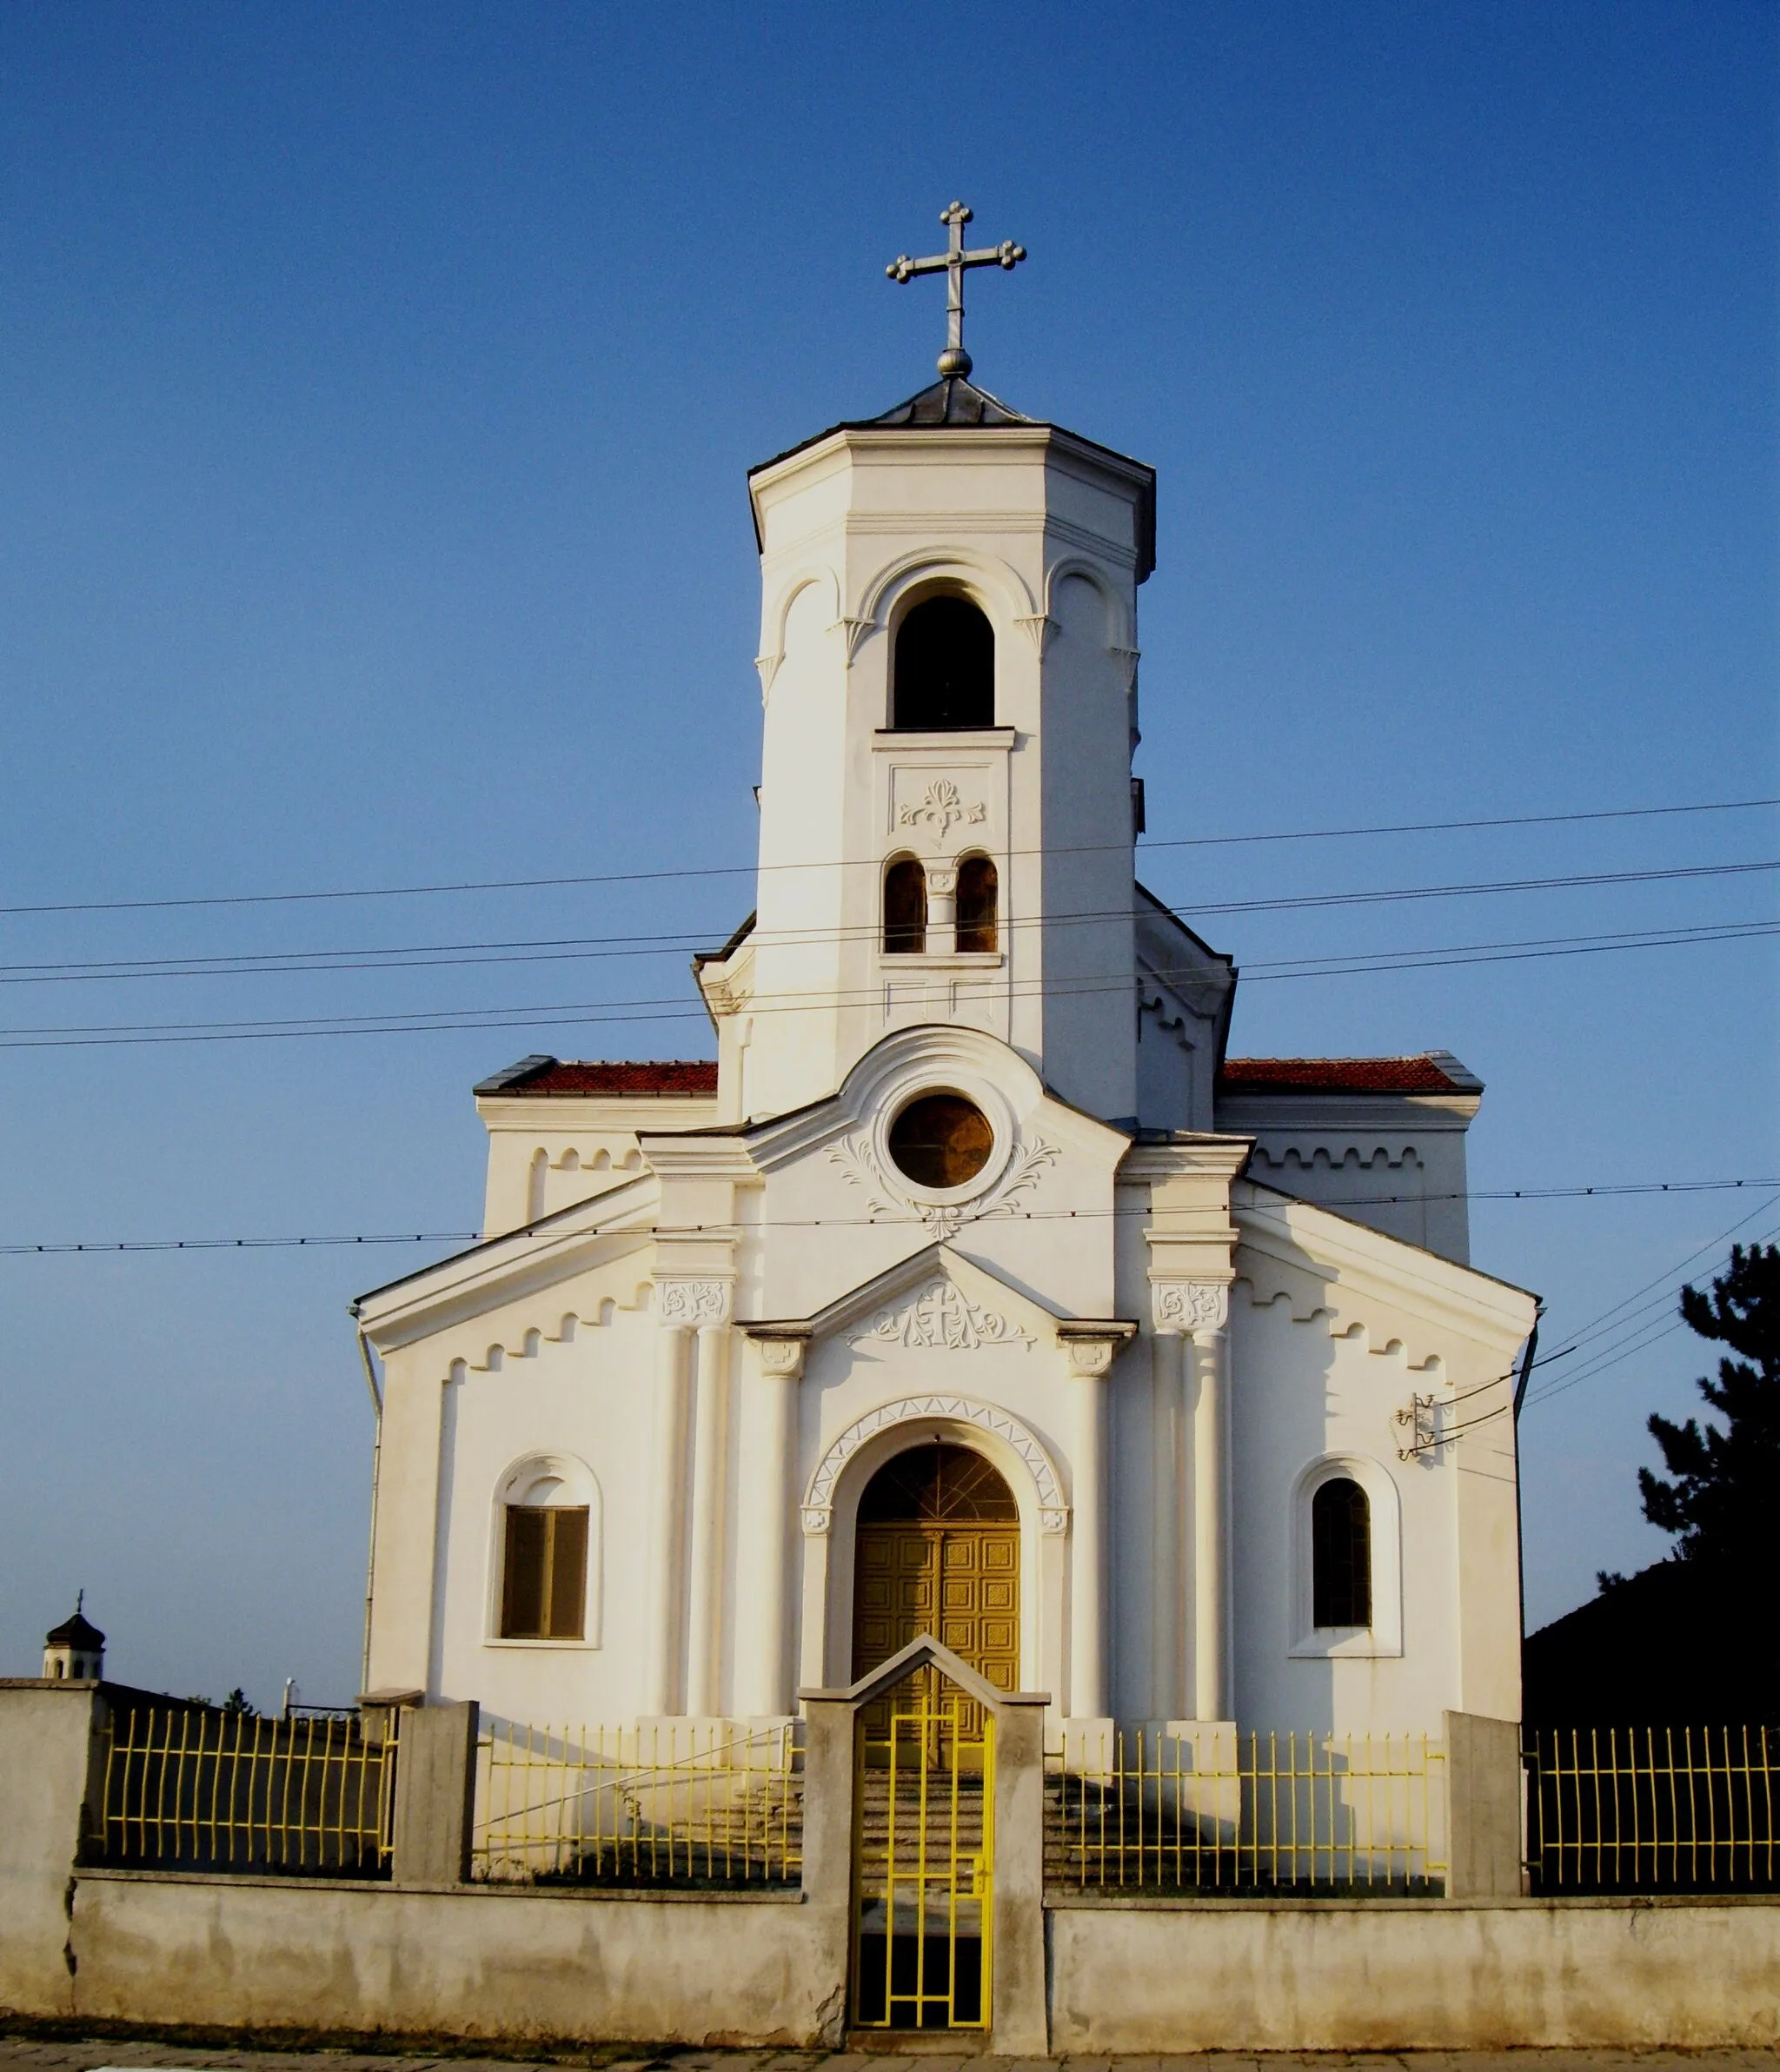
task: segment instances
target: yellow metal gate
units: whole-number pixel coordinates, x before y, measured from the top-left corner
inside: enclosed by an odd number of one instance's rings
[[[852,1966],[853,2026],[861,2030],[988,2029],[991,2017],[994,1765],[994,1721],[991,1715],[933,1669],[925,1667],[861,1713],[856,1726],[853,1943]]]

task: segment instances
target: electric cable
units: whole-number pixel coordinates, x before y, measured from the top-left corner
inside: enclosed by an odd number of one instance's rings
[[[0,905],[0,917],[289,904],[669,881],[752,875],[766,871],[881,867],[880,858],[852,860],[676,867],[639,872],[591,873],[265,893],[216,894],[144,899]],[[1571,824],[1755,810],[1780,805],[1780,797],[1459,820],[1154,840],[1137,845],[1138,855],[1166,850]],[[1006,852],[1013,854],[1087,854],[1131,847],[1125,842]]]
[[[236,1041],[311,1036],[430,1033],[525,1027],[588,1027],[636,1022],[707,1021],[711,1010],[681,993],[634,999],[437,1009],[395,1009],[361,1013],[216,1021],[130,1024],[0,1026],[0,1048],[93,1047],[144,1042]],[[1551,946],[1455,946],[1453,952],[1411,958],[1403,953],[1379,953],[1387,961],[1369,964],[1352,958],[1338,968],[1325,968],[1325,960],[1284,960],[1297,968],[1279,970],[1265,964],[1243,968],[1240,976],[1256,983],[1391,973],[1750,940],[1780,934],[1780,921],[1763,921],[1626,933],[1617,937],[1531,939]],[[1075,998],[1127,991],[1147,983],[1170,986],[1197,975],[1193,967],[1138,967],[1129,976],[1006,981],[1006,997],[1013,999]],[[747,1004],[750,1015],[868,1007],[881,1000],[877,985],[843,991],[791,990],[755,998]]]
[[[0,1257],[106,1252],[268,1249],[446,1242],[492,1245],[525,1235],[602,1199],[597,1195],[487,1240],[475,1232],[389,1233],[113,1240],[63,1240],[0,1244]],[[1726,1191],[1780,1185],[1780,1179],[1768,1178],[1594,1184],[1393,1196],[1354,1196],[1312,1201],[1302,1197],[1289,1197],[1293,1205],[1313,1208],[1375,1207],[1396,1203],[1465,1199],[1535,1201]],[[995,1206],[960,1217],[960,1229],[986,1220],[1016,1222],[1077,1221],[1085,1223],[1153,1216],[1152,1208],[1039,1211]],[[920,1215],[885,1212],[858,1216],[762,1219],[749,1229],[929,1228]],[[665,1238],[700,1236],[725,1225],[637,1224],[620,1216],[575,1228],[575,1237],[614,1235]]]

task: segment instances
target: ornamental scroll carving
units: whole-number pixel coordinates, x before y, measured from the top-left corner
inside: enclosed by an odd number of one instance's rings
[[[973,1201],[936,1203],[920,1201],[893,1183],[880,1164],[868,1137],[861,1134],[830,1150],[829,1162],[866,1195],[868,1215],[893,1214],[900,1208],[914,1216],[938,1240],[948,1240],[965,1225],[1016,1212],[1018,1199],[1035,1185],[1060,1154],[1058,1148],[1039,1139],[1018,1147],[997,1181]]]
[[[928,826],[942,841],[954,825],[980,825],[986,820],[986,806],[981,802],[965,802],[956,782],[944,778],[932,781],[923,801],[901,807],[898,824],[904,827]]]
[[[1222,1330],[1227,1323],[1228,1290],[1223,1284],[1183,1280],[1152,1282],[1152,1313],[1154,1327],[1159,1332]]]
[[[666,1280],[657,1283],[657,1316],[661,1325],[682,1327],[701,1327],[727,1323],[729,1312],[730,1284],[721,1281]]]
[[[1032,1336],[1003,1315],[973,1304],[951,1281],[937,1277],[900,1308],[881,1310],[865,1328],[853,1335],[849,1342],[855,1346],[882,1345],[931,1351],[974,1351],[984,1345],[1033,1343]]]
[[[843,1468],[859,1449],[877,1434],[907,1422],[935,1419],[973,1425],[1006,1444],[1031,1472],[1038,1501],[1040,1532],[1059,1536],[1067,1531],[1069,1514],[1053,1465],[1038,1437],[1010,1413],[989,1405],[955,1395],[929,1395],[887,1404],[864,1415],[839,1436],[824,1456],[808,1487],[800,1511],[802,1531],[806,1536],[825,1535],[832,1529],[834,1492]]]

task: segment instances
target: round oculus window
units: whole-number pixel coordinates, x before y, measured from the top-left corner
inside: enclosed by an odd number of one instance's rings
[[[896,1117],[888,1132],[889,1155],[900,1173],[918,1185],[939,1192],[961,1187],[980,1174],[988,1161],[993,1146],[993,1131],[986,1116],[973,1104],[959,1094],[946,1092],[927,1095],[910,1102]]]

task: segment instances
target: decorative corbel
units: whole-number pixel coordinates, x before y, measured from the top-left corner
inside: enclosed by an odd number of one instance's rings
[[[875,621],[844,616],[834,622],[829,630],[841,634],[845,647],[847,662],[850,667],[865,639],[875,629]]]
[[[1029,615],[1015,617],[1013,622],[1026,635],[1037,657],[1042,661],[1051,638],[1057,629],[1058,621],[1046,614],[1040,613]]]
[[[1072,1379],[1099,1380],[1106,1376],[1119,1350],[1137,1334],[1139,1327],[1136,1322],[1120,1319],[1067,1321],[1058,1325],[1056,1335],[1066,1355]]]

